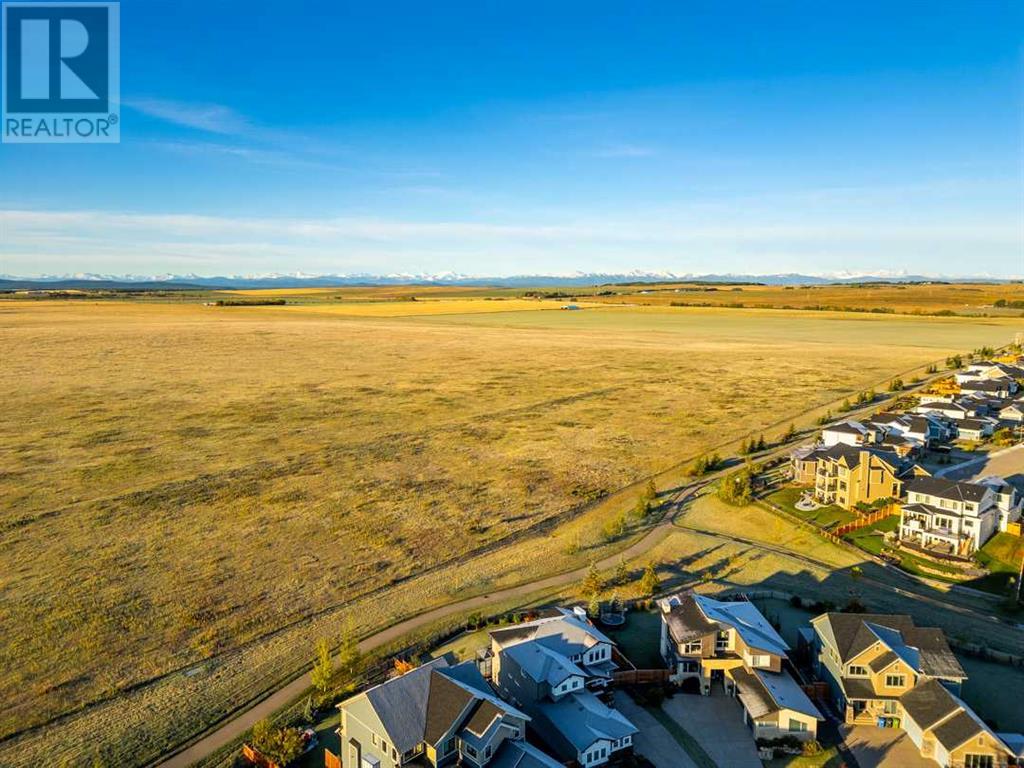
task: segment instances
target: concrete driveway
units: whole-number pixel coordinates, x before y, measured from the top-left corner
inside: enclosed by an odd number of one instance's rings
[[[936,762],[921,757],[915,745],[902,729],[888,729],[869,726],[843,726],[842,731],[845,742],[861,768],[935,768]]]
[[[762,764],[759,758],[752,733],[743,722],[743,711],[737,700],[720,691],[710,696],[703,696],[691,694],[677,694],[663,703],[663,709],[693,737],[697,740],[719,768],[761,768]]]
[[[619,690],[615,694],[615,707],[633,723],[640,731],[634,738],[635,751],[649,760],[658,768],[698,768],[693,761],[673,737],[652,715],[635,703],[631,697],[623,691]]]

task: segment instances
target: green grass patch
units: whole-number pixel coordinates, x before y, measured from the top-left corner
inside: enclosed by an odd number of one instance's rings
[[[844,764],[835,746],[823,750],[820,754],[812,756],[794,756],[782,757],[767,761],[762,764],[767,768],[837,768]]]
[[[621,652],[639,669],[659,669],[665,666],[660,654],[660,616],[656,613],[644,611],[634,611],[627,614],[626,624],[622,629],[608,632],[610,638],[617,643]]]
[[[977,555],[977,561],[991,572],[987,575],[968,583],[975,588],[1001,595],[1006,594],[1019,574],[1021,561],[1024,556],[1024,537],[1019,537],[1006,533],[997,533],[982,548]]]
[[[899,526],[899,516],[892,515],[870,525],[847,534],[843,538],[851,543],[876,556],[881,555],[885,547],[883,535],[886,533],[895,531]]]
[[[830,505],[809,511],[800,510],[795,506],[800,497],[808,489],[799,487],[787,487],[774,492],[766,497],[768,501],[790,513],[808,522],[825,529],[833,528],[854,521],[857,517],[857,513],[845,510],[835,505]]]

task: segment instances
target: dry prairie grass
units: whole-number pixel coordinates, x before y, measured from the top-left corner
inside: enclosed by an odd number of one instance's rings
[[[128,728],[153,754],[215,719],[299,660],[328,625],[341,626],[332,606],[352,601],[362,626],[379,626],[406,612],[580,562],[564,550],[568,538],[532,534],[543,523],[569,520],[581,506],[686,456],[956,351],[1008,341],[1016,327],[1007,321],[831,316],[805,313],[605,309],[573,313],[535,311],[386,319],[246,307],[220,311],[197,306],[129,303],[0,302],[0,357],[5,406],[0,415],[0,639],[1,736],[175,670],[212,658],[215,679],[175,677],[102,706],[102,724],[84,717],[82,739],[65,742],[72,751],[105,730],[113,741]],[[72,725],[34,734],[31,743],[44,750],[76,730]],[[245,645],[277,628],[320,615],[322,619],[282,633],[260,645]],[[572,521],[587,546],[599,525]],[[477,559],[459,559],[515,539],[517,544]],[[392,584],[387,600],[374,593]]]
[[[721,306],[739,303],[752,308],[809,308],[813,307],[852,308],[863,310],[883,308],[900,313],[928,313],[946,310],[962,314],[1021,315],[1021,308],[1001,309],[993,306],[997,300],[1024,302],[1024,283],[980,284],[883,284],[856,286],[847,285],[781,286],[750,285],[736,286],[716,286],[685,284],[649,286],[612,287],[622,295],[596,296],[594,300],[605,303],[635,303],[653,305],[668,305],[672,303],[703,304]]]

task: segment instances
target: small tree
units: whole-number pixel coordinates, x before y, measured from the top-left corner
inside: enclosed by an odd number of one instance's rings
[[[329,690],[333,677],[334,672],[328,642],[325,638],[321,638],[316,645],[316,657],[314,661],[311,673],[311,677],[314,688],[322,694],[324,694]]]
[[[358,637],[355,632],[353,623],[350,619],[347,623],[343,640],[338,654],[340,671],[345,675],[348,680],[352,680],[358,677],[362,670],[363,658],[360,650]]]
[[[625,584],[628,580],[628,569],[624,559],[620,558],[616,566],[613,579],[614,584],[619,585]]]
[[[306,700],[303,707],[303,718],[306,723],[313,723],[315,720],[317,709],[312,695],[309,695]]]
[[[753,497],[752,484],[752,474],[749,468],[745,468],[722,479],[719,484],[718,493],[719,498],[730,504],[738,506],[744,506],[750,503]]]
[[[633,516],[638,520],[642,520],[646,518],[650,511],[650,502],[644,497],[639,497],[633,510]]]
[[[795,438],[797,432],[796,431],[795,424],[791,423],[790,424],[786,431],[781,438],[781,442],[785,443]]]
[[[757,443],[757,451],[763,451],[766,447],[766,443],[765,438],[763,432],[759,436]]]
[[[649,479],[644,489],[643,498],[648,504],[648,506],[652,505],[657,499],[657,489],[653,479]]]
[[[604,527],[604,536],[608,541],[612,541],[622,536],[626,532],[627,524],[625,513],[622,513],[612,520],[607,522]]]
[[[580,594],[586,598],[590,598],[600,593],[603,588],[603,582],[595,562],[592,562],[585,577],[580,587]]]
[[[640,591],[643,596],[647,597],[651,597],[656,594],[660,587],[660,579],[656,571],[653,563],[649,562],[646,566],[640,584]]]
[[[588,605],[588,613],[591,617],[600,618],[601,602],[596,594],[590,598]]]

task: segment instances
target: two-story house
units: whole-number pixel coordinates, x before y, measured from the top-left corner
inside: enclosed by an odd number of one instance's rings
[[[811,620],[814,638],[812,647],[815,671],[818,677],[828,683],[833,700],[847,723],[877,724],[879,718],[900,717],[899,697],[922,682],[937,679],[956,693],[967,676],[950,649],[941,629],[916,627],[911,617],[904,615],[825,613]]]
[[[458,764],[468,766],[535,764],[544,768],[562,765],[524,742],[529,716],[497,696],[472,662],[452,665],[443,657],[350,698],[339,704],[340,720],[339,732],[342,764],[356,768],[395,768],[406,765],[441,767]]]
[[[744,712],[744,718],[757,738],[774,738],[789,734],[801,739],[815,739],[821,714],[785,667],[788,645],[753,604],[745,601],[722,601],[687,591],[659,601],[661,620],[661,652],[672,673],[670,679],[679,685],[693,679],[703,694],[710,695],[714,686],[720,683],[726,692],[739,700]]]
[[[575,762],[586,768],[605,764],[618,754],[631,750],[637,729],[627,718],[607,703],[607,687],[617,666],[612,659],[614,643],[586,620],[572,612],[560,611],[555,615],[490,632],[492,681],[502,696],[531,715],[530,729],[561,759]]]
[[[853,447],[875,444],[881,440],[882,434],[878,428],[870,423],[863,423],[859,421],[851,420],[824,427],[821,434],[821,442],[826,448],[841,444]]]
[[[934,477],[917,477],[906,485],[906,499],[902,506],[899,539],[902,545],[922,550],[932,555],[968,558],[979,549],[998,531],[1005,531],[1009,523],[1018,521],[1021,516],[1021,502],[1014,488],[1001,478],[993,476],[976,482],[956,482]]]
[[[936,414],[945,419],[955,421],[970,418],[975,418],[978,414],[978,409],[972,402],[966,399],[962,399],[949,402],[934,400],[926,400],[912,410],[916,413],[923,414]]]
[[[863,447],[852,447],[844,445],[836,445],[816,453],[814,499],[823,504],[835,504],[847,509],[851,509],[862,503],[867,504],[887,498],[896,499],[900,497],[903,478],[913,474],[915,465],[891,452]]]
[[[933,759],[943,768],[1004,768],[1011,753],[1006,744],[959,699],[960,688],[967,676],[952,652],[941,630],[916,626],[908,615],[826,613],[812,619],[814,668],[819,678],[827,682],[835,705],[847,723],[903,728],[924,756]]]

